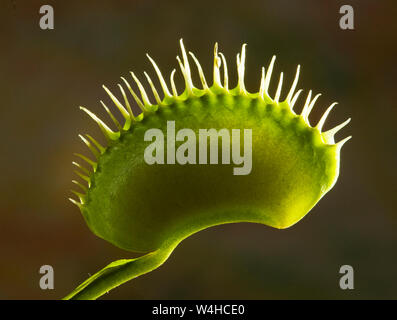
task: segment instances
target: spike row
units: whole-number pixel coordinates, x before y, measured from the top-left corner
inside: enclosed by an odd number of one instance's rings
[[[263,99],[267,98],[271,99],[274,103],[279,104],[283,81],[283,72],[280,77],[274,98],[272,99],[268,91],[275,63],[276,56],[273,56],[268,66],[267,73],[263,67],[259,92],[259,96]],[[214,85],[229,91],[227,66],[225,56],[219,52],[217,42],[214,47]],[[192,79],[190,66],[185,48],[181,38],[180,43],[182,56],[182,60],[177,56],[178,63],[185,81],[186,90],[189,94],[193,94],[194,85]],[[132,71],[131,75],[138,87],[141,95],[141,100],[124,77],[121,78],[127,87],[142,111],[145,112],[149,110],[152,105],[142,84]],[[148,59],[152,64],[162,88],[165,97],[179,98],[174,79],[176,71],[175,68],[171,73],[170,79],[172,95],[159,68],[153,59],[147,54]],[[126,106],[126,109],[107,87],[103,86],[111,99],[127,121],[131,121],[135,118],[132,113],[130,105],[123,89],[119,83],[119,87],[123,95]],[[246,44],[243,44],[241,53],[237,54],[238,87],[241,94],[247,94],[244,81],[246,50]],[[299,64],[294,79],[285,101],[289,104],[291,112],[302,90],[295,91],[299,79],[300,69]],[[310,127],[308,118],[310,113],[321,94],[316,95],[312,100],[312,91],[309,91],[305,104],[300,115]],[[112,132],[106,125],[86,109],[82,109],[87,112],[98,124],[108,140],[114,140],[118,138],[116,132]],[[189,52],[197,67],[201,83],[204,91],[210,92],[203,70],[198,60],[192,52]],[[157,104],[160,105],[162,102],[160,97],[148,74],[144,72],[146,78],[153,92]],[[221,84],[220,69],[222,62],[224,69],[224,81],[223,85]],[[329,112],[325,112],[325,117],[321,121],[321,125],[316,126],[321,133],[322,126]],[[114,117],[106,110],[118,129],[120,130],[120,124],[116,122]],[[124,131],[129,129],[124,127]]]

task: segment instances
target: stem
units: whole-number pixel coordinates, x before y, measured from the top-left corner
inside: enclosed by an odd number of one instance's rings
[[[64,300],[93,300],[101,296],[112,289],[120,285],[141,275],[149,272],[161,266],[168,258],[177,245],[174,244],[167,247],[164,247],[140,257],[133,259],[125,259],[114,261],[98,272],[89,278],[63,299]]]

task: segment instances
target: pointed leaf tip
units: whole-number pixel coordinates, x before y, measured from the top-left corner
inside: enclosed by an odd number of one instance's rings
[[[338,146],[339,150],[343,147],[344,144],[352,138],[352,136],[349,136],[340,141],[335,144]]]
[[[117,140],[120,134],[120,132],[113,132],[102,120],[98,118],[95,114],[84,107],[80,107],[83,111],[87,113],[98,125],[103,133],[107,139],[112,140]]]
[[[70,201],[75,205],[80,208],[81,208],[82,204],[79,202],[78,202],[75,200],[71,198],[68,198],[69,202]]]
[[[322,133],[325,140],[328,144],[333,144],[335,143],[334,138],[335,134],[338,132],[348,124],[351,120],[351,118],[348,118],[347,120],[333,128],[327,131]]]

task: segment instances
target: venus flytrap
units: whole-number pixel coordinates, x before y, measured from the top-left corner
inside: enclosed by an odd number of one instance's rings
[[[188,53],[198,69],[202,90],[194,86],[188,56],[181,39],[182,58],[176,57],[185,81],[185,91],[179,94],[174,81],[175,69],[170,75],[171,91],[155,61],[149,55],[163,92],[163,100],[148,74],[144,73],[153,92],[155,103],[151,102],[140,80],[131,72],[140,94],[136,94],[127,80],[122,78],[127,90],[119,84],[123,103],[108,88],[104,88],[125,120],[124,125],[118,122],[106,105],[102,103],[118,131],[113,130],[88,109],[81,107],[99,126],[108,141],[106,148],[89,135],[79,136],[95,156],[95,161],[81,154],[76,155],[87,164],[88,168],[76,163],[78,176],[84,181],[73,181],[82,191],[74,192],[79,200],[71,199],[80,209],[90,229],[98,236],[121,248],[145,254],[138,258],[115,261],[91,277],[64,299],[95,299],[116,286],[159,267],[183,239],[205,228],[226,223],[245,222],[259,223],[281,229],[289,227],[302,219],[335,183],[338,177],[341,147],[350,137],[335,143],[334,136],[350,119],[330,130],[323,132],[323,125],[334,104],[329,107],[315,127],[309,124],[309,115],[320,95],[312,96],[312,90],[308,93],[302,112],[297,116],[293,108],[302,90],[296,91],[300,69],[299,65],[288,95],[282,99],[283,74],[280,75],[275,95],[271,98],[268,91],[275,60],[273,56],[267,70],[263,69],[258,93],[249,93],[244,85],[245,62],[245,44],[237,58],[238,83],[235,89],[229,88],[226,60],[216,44],[214,50],[213,85],[209,86],[199,62],[193,53]],[[126,92],[130,93],[142,111],[139,115],[134,115]]]

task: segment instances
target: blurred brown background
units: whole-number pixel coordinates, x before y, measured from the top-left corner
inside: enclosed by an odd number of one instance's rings
[[[271,55],[278,54],[277,73],[284,70],[287,83],[292,81],[297,63],[302,65],[301,87],[323,93],[311,118],[315,122],[332,101],[340,102],[330,117],[327,127],[331,127],[352,116],[352,123],[337,137],[354,136],[343,149],[340,178],[334,189],[300,223],[282,232],[261,225],[243,224],[216,227],[197,234],[182,243],[164,266],[109,293],[104,299],[213,299],[320,298],[324,299],[397,298],[396,125],[396,71],[397,41],[396,4],[391,1],[320,1],[312,0],[208,1],[35,1],[3,0],[0,4],[1,47],[0,54],[1,138],[0,247],[0,299],[60,299],[86,278],[113,260],[133,256],[94,236],[87,228],[77,208],[67,200],[74,176],[71,163],[74,152],[86,152],[76,135],[87,132],[99,135],[96,126],[76,107],[83,104],[102,115],[98,100],[106,98],[102,84],[115,88],[120,76],[133,69],[142,78],[144,69],[155,75],[144,53],[149,52],[167,75],[177,66],[178,40],[183,37],[187,48],[195,52],[210,78],[213,43],[218,41],[229,62],[230,78],[235,79],[235,56],[243,42],[247,43],[247,88],[251,91],[258,90],[261,65],[267,65]],[[355,31],[344,31],[339,28],[339,7],[344,4],[354,5],[355,13]],[[39,267],[44,264],[53,265],[55,272],[55,291],[42,291],[39,287]],[[355,291],[342,291],[339,287],[339,267],[345,264],[353,265],[355,272]],[[44,31],[39,28],[39,7],[44,4],[52,4],[55,11],[55,30]]]

